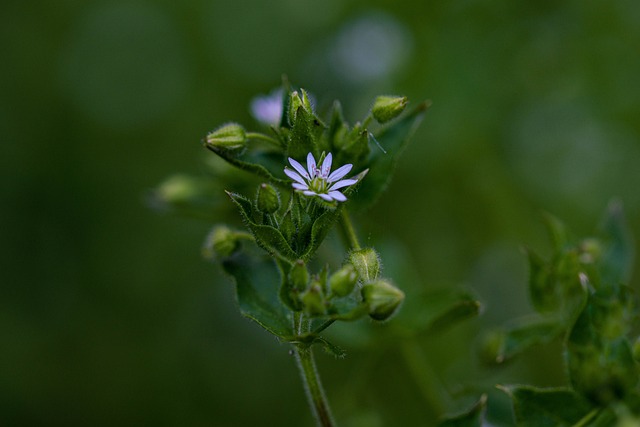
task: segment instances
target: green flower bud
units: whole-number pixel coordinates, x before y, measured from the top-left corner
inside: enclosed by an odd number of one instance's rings
[[[300,106],[307,113],[312,116],[313,110],[307,92],[303,89],[301,89],[302,96],[296,91],[292,92],[290,96],[289,110],[288,112],[289,122],[292,126],[296,119],[298,111],[300,110]]]
[[[380,261],[377,252],[371,248],[367,248],[350,252],[349,261],[355,268],[360,278],[367,282],[376,280],[380,272]]]
[[[322,287],[320,283],[314,280],[311,285],[307,291],[300,295],[300,299],[303,305],[303,308],[306,313],[313,316],[322,315],[326,313],[326,309],[325,298],[323,294]]]
[[[333,294],[339,297],[343,297],[349,295],[353,291],[358,279],[358,275],[352,264],[347,264],[329,277],[329,285]]]
[[[309,281],[309,274],[307,268],[303,260],[297,260],[294,264],[289,273],[290,282],[293,288],[298,291],[302,291],[307,288],[307,285]]]
[[[207,237],[203,246],[202,253],[204,258],[212,260],[229,257],[239,248],[240,243],[236,233],[228,227],[224,225],[220,225],[213,228]]]
[[[246,144],[247,140],[246,133],[243,127],[235,123],[230,123],[225,125],[224,125],[207,135],[206,140],[206,144],[213,147],[232,149],[241,148]]]
[[[264,213],[271,214],[275,213],[280,207],[280,198],[279,194],[276,189],[272,186],[263,182],[258,188],[257,199],[257,206],[258,210]]]
[[[296,91],[291,93],[290,98],[288,115],[289,119],[289,123],[293,126],[299,108],[303,106],[303,102],[298,92]]]
[[[364,285],[361,292],[363,298],[369,309],[369,316],[376,320],[385,320],[392,316],[404,299],[405,295],[402,291],[385,280],[379,280],[374,282]]]
[[[193,178],[185,175],[174,175],[169,178],[160,185],[156,192],[156,194],[159,200],[165,203],[172,204],[179,204],[188,202],[200,195],[202,184]]]
[[[379,123],[383,124],[392,120],[401,114],[404,110],[407,104],[407,97],[380,96],[375,99],[372,109],[373,116]]]

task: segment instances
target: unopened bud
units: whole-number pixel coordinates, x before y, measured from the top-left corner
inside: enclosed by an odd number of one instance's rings
[[[257,204],[258,210],[264,213],[271,214],[275,213],[280,207],[280,199],[279,194],[276,189],[272,186],[263,182],[258,188],[257,200]]]
[[[227,226],[221,225],[213,228],[213,230],[208,235],[202,250],[203,256],[207,259],[216,259],[230,257],[239,247],[239,241],[236,233]]]
[[[371,248],[366,248],[351,252],[349,259],[350,263],[354,266],[360,278],[367,282],[377,279],[380,272],[380,261],[377,252]]]
[[[229,123],[208,134],[206,138],[206,144],[213,147],[232,149],[241,148],[246,144],[247,140],[246,133],[243,127],[235,123]]]
[[[326,313],[326,309],[325,300],[320,283],[314,281],[311,285],[307,291],[300,295],[300,299],[303,305],[305,312],[310,315],[322,315]]]
[[[401,290],[394,286],[386,280],[380,280],[364,285],[362,289],[362,296],[368,307],[370,317],[376,320],[385,320],[392,316],[404,299],[404,294]]]
[[[292,287],[298,291],[302,291],[306,288],[309,281],[309,274],[307,268],[303,260],[297,260],[292,267],[289,273],[290,281]]]
[[[352,264],[347,264],[329,277],[329,285],[333,294],[339,297],[343,297],[349,295],[353,291],[358,279],[358,275]]]
[[[375,99],[372,109],[373,116],[379,123],[383,124],[392,120],[401,114],[404,110],[407,104],[407,97],[380,96]]]
[[[310,115],[313,114],[313,109],[307,92],[303,89],[300,90],[302,97],[298,91],[292,92],[290,96],[289,109],[288,113],[289,119],[290,124],[293,125],[296,119],[297,115],[301,108],[306,113]]]

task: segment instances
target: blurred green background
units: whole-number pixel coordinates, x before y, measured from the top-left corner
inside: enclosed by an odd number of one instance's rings
[[[370,212],[357,218],[364,242],[380,247],[388,272],[407,261],[414,271],[402,275],[432,289],[461,285],[474,290],[486,306],[482,317],[418,343],[437,387],[474,397],[489,390],[491,423],[502,426],[509,417],[507,402],[491,387],[498,382],[530,382],[542,386],[564,383],[558,344],[552,343],[501,370],[483,369],[477,359],[477,336],[489,327],[531,311],[526,298],[526,263],[519,249],[522,243],[544,251],[548,248],[539,214],[544,209],[565,220],[578,236],[591,233],[608,201],[615,196],[623,201],[636,238],[640,235],[640,3],[634,0],[511,1],[507,0],[430,2],[426,1],[341,0],[33,1],[4,0],[0,6],[0,136],[0,262],[0,425],[312,426],[295,365],[286,348],[237,313],[230,282],[200,257],[200,247],[210,223],[154,213],[147,204],[147,193],[172,172],[199,172],[210,155],[198,143],[205,133],[230,119],[259,130],[248,108],[251,99],[279,85],[282,73],[314,94],[320,107],[339,97],[351,123],[365,115],[375,94],[406,94],[414,103],[429,98],[434,104],[401,160],[389,191]],[[350,352],[344,361],[320,355],[319,364],[337,419],[350,426],[429,425],[435,416],[407,362],[407,353],[393,346],[357,347],[344,338],[340,344]]]

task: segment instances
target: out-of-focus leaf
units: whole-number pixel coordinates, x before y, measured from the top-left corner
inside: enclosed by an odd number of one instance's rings
[[[568,235],[565,224],[556,217],[548,213],[543,213],[542,218],[550,238],[553,245],[554,251],[557,253],[561,252],[568,242]]]
[[[482,427],[484,424],[484,415],[486,407],[487,397],[486,395],[482,395],[478,401],[473,406],[463,413],[447,417],[439,422],[438,427]]]
[[[560,335],[565,329],[565,323],[556,317],[545,316],[522,319],[516,324],[503,330],[496,331],[488,336],[485,340],[482,355],[486,362],[499,364],[507,361],[535,345],[548,342]]]
[[[556,283],[547,264],[544,260],[531,250],[526,250],[529,261],[529,294],[533,305],[536,310],[542,313],[556,311],[561,304],[556,286]]]
[[[627,326],[623,311],[615,303],[620,297],[612,293],[608,298],[596,294],[591,295],[572,328],[567,341],[567,363],[571,383],[575,390],[598,404],[604,405],[616,400],[623,400],[632,394],[638,383],[638,367],[633,357],[631,347],[628,340],[623,336]]]
[[[237,299],[241,314],[257,323],[269,332],[283,339],[288,339],[292,334],[292,326],[285,309],[277,298],[280,281],[277,269],[272,259],[264,257],[251,257],[244,253],[240,252],[231,257],[224,260],[222,264],[224,270],[234,278],[236,285]]]
[[[634,258],[634,244],[632,236],[626,222],[622,205],[619,201],[612,201],[609,206],[601,226],[602,240],[604,244],[604,252],[602,255],[600,272],[603,283],[610,286],[616,286],[621,283],[626,284],[630,279],[632,271]]]
[[[394,122],[375,137],[378,142],[384,150],[384,153],[379,147],[375,147],[371,150],[367,166],[370,170],[368,175],[353,198],[353,205],[359,209],[363,209],[371,205],[385,189],[390,179],[398,156],[408,141],[409,138],[417,126],[423,118],[426,111],[430,104],[425,101],[416,107],[413,111]]]
[[[552,426],[556,427],[580,425],[588,425],[589,420],[595,417],[597,413],[588,402],[575,392],[567,388],[550,388],[544,389],[527,386],[499,386],[499,388],[507,393],[512,400],[516,424],[521,427],[529,427]]]
[[[409,329],[410,333],[433,332],[441,331],[471,317],[478,315],[481,309],[481,304],[472,294],[462,291],[452,291],[447,290],[426,293],[407,300],[398,320],[402,322],[403,326]]]
[[[285,238],[279,230],[269,225],[257,224],[253,218],[253,207],[251,202],[243,196],[235,193],[227,192],[232,201],[238,206],[243,220],[254,236],[257,244],[271,254],[280,256],[289,260],[294,260],[300,257],[294,252]]]

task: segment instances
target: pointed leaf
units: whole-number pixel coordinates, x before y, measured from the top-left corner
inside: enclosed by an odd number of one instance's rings
[[[499,386],[499,388],[507,393],[512,400],[516,424],[521,427],[558,426],[574,426],[583,420],[584,425],[597,414],[589,403],[576,393],[567,388],[548,388],[544,389],[527,386]]]
[[[391,176],[398,156],[407,143],[414,130],[421,121],[429,105],[426,101],[419,105],[411,112],[385,128],[375,138],[382,148],[384,152],[378,147],[373,147],[370,154],[367,166],[370,170],[368,175],[353,198],[353,204],[361,209],[368,207],[374,202],[386,188]]]
[[[543,220],[550,238],[553,245],[554,250],[556,253],[562,251],[562,250],[568,242],[568,234],[564,223],[554,216],[548,213],[543,213]]]
[[[440,421],[437,427],[482,427],[484,425],[484,415],[486,407],[487,397],[486,395],[482,395],[478,401],[470,408],[466,411],[460,414],[448,417]]]
[[[555,311],[560,307],[561,303],[559,297],[555,279],[552,275],[549,267],[540,256],[528,248],[526,251],[529,261],[529,293],[532,303],[536,310],[542,313]]]
[[[551,317],[534,317],[532,318],[520,319],[516,324],[503,330],[496,331],[487,337],[485,340],[483,351],[483,358],[486,362],[500,364],[509,360],[535,345],[549,342],[560,335],[565,329],[565,324],[559,318]]]
[[[463,291],[447,291],[436,291],[414,296],[413,298],[408,298],[398,320],[402,321],[404,326],[408,328],[412,333],[433,332],[441,331],[471,317],[478,315],[481,309],[481,305],[475,296]]]
[[[225,259],[222,264],[224,270],[235,279],[238,304],[242,315],[252,320],[274,335],[283,339],[290,337],[293,331],[285,309],[277,298],[280,279],[273,260],[265,257],[253,258],[241,252],[232,257]]]
[[[238,206],[243,220],[254,236],[257,244],[271,254],[279,256],[289,260],[294,260],[300,257],[292,250],[289,244],[281,232],[276,228],[269,225],[260,224],[256,223],[253,217],[253,207],[251,202],[243,196],[235,193],[227,192],[232,201]]]
[[[240,150],[231,150],[221,147],[205,145],[207,149],[212,151],[229,163],[241,169],[267,180],[271,183],[283,187],[290,187],[290,181],[286,179],[278,177],[283,175],[284,165],[282,154],[274,151],[265,151],[255,150],[251,148]]]

